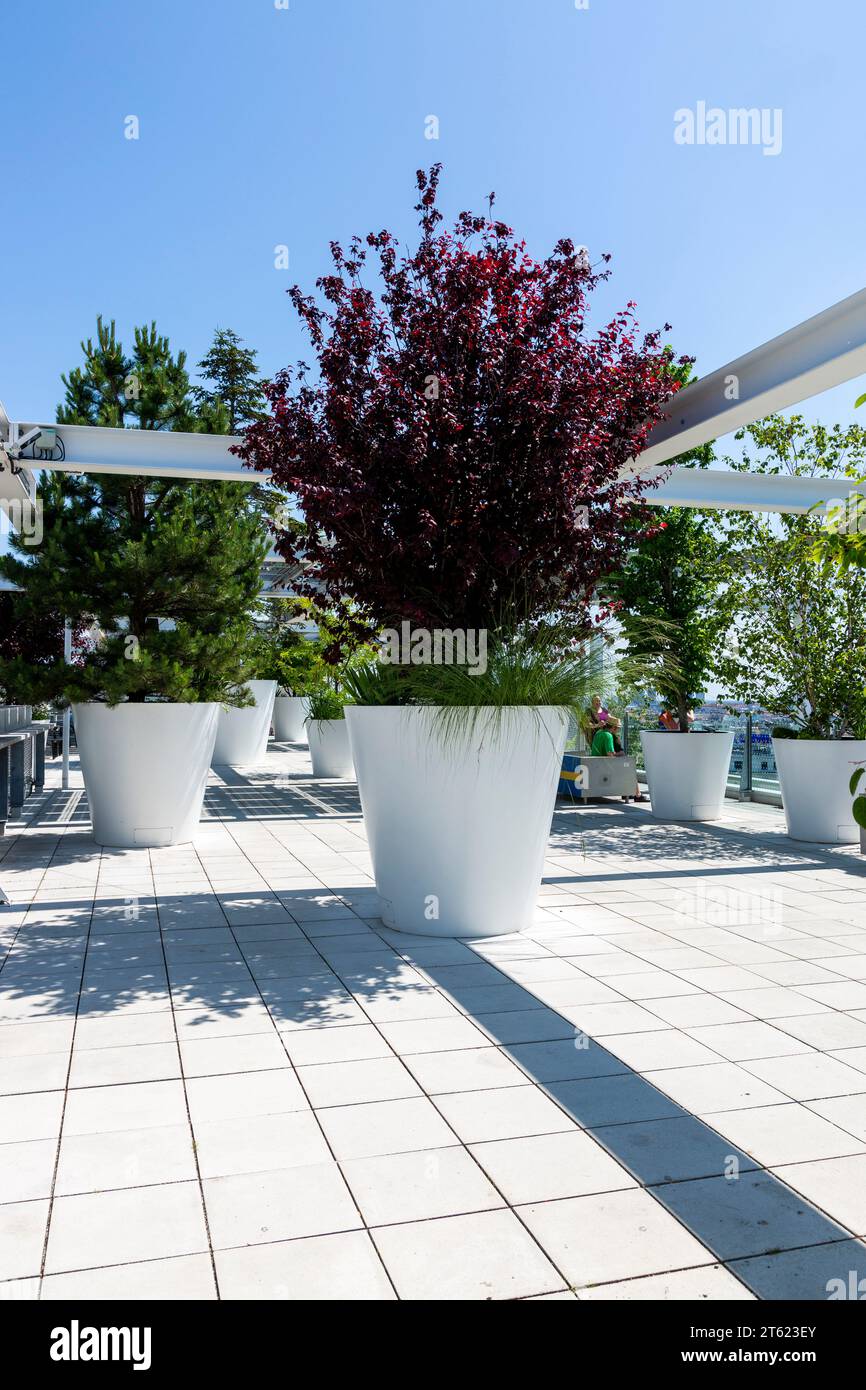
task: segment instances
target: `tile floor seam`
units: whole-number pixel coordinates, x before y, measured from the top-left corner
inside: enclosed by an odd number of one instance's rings
[[[74,1052],[74,1043],[78,1019],[88,943],[92,926],[93,902],[91,908],[85,940],[72,1032],[69,1044],[68,1063],[52,1174],[38,1276],[39,1282],[37,1293],[37,1299],[41,1297],[42,1282],[44,1278],[54,1209],[56,1187],[59,1170],[65,1120],[69,1094],[69,1082],[71,1074]],[[101,860],[101,851],[97,851],[97,861]]]
[[[165,970],[174,1037],[184,1101],[184,1105],[200,1202],[210,1264],[217,1300],[220,1296],[219,1282],[201,1171],[190,1107],[183,1056],[181,1047],[171,982],[159,909],[157,904],[157,920]],[[153,870],[152,851],[148,851],[148,859],[152,875]]]
[[[267,1002],[259,989],[259,996],[267,1011],[285,1053],[288,1064],[296,1079],[316,1124],[320,1135],[329,1152],[344,1185],[356,1210],[363,1229],[369,1234],[369,1229],[363,1212],[352,1188],[347,1179],[342,1166],[334,1151],[329,1137],[319,1118],[297,1068],[290,1055],[283,1036],[277,1028]],[[389,1270],[379,1255],[379,1259],[386,1277],[398,1302],[400,1297]],[[229,923],[229,929],[237,945],[237,940],[233,927]],[[312,944],[311,940],[303,930],[303,926],[298,924],[299,928],[308,941]],[[230,836],[234,839],[233,832],[229,829]],[[217,1284],[217,1297],[219,1298],[219,1288]]]
[[[327,1135],[317,1116],[317,1121],[334,1159],[338,1166],[342,1179],[346,1186],[358,1210],[359,1216],[376,1248],[381,1263],[397,1298],[399,1299],[400,1295],[380,1247],[376,1243],[372,1233],[375,1228],[368,1226],[366,1219],[351,1184],[348,1179],[339,1161],[334,1153]],[[426,1099],[432,1103],[444,1122],[455,1136],[456,1144],[469,1159],[473,1165],[491,1184],[502,1199],[504,1208],[511,1211],[513,1215],[517,1215],[510,1203],[505,1199],[504,1195],[478,1162],[467,1146],[453,1128],[436,1104],[434,1098],[425,1091],[423,1087],[420,1088]],[[540,1241],[530,1229],[521,1221],[523,1228],[560,1277],[564,1278],[564,1274],[558,1267],[553,1257],[549,1252],[545,1250]],[[398,1058],[401,1062],[408,1075],[414,1084],[418,1084],[410,1069],[406,1065],[402,1058]],[[378,1027],[376,1021],[371,1018],[370,1021],[382,1037],[385,1044],[390,1046]],[[302,1078],[298,1076],[299,1082],[309,1103],[310,1098],[304,1087]],[[314,945],[315,943],[304,930],[302,922],[300,928],[304,935]],[[387,1223],[393,1225],[401,1225],[406,1223],[404,1222]],[[342,978],[336,970],[334,972],[342,981]],[[471,1213],[461,1212],[460,1215],[473,1214]],[[315,1109],[313,1106],[313,1112],[315,1115]],[[430,1219],[439,1219],[437,1218],[427,1218]],[[291,1064],[291,1058],[289,1060]]]

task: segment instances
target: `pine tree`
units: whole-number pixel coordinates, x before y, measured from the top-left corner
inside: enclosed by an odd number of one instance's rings
[[[253,421],[264,418],[266,404],[261,382],[257,374],[255,351],[244,347],[241,338],[230,329],[216,329],[210,350],[198,364],[201,377],[211,387],[193,386],[191,395],[197,415],[196,429],[210,433],[235,434]],[[273,523],[278,519],[283,520],[287,510],[287,495],[270,484],[260,481],[249,489],[248,497],[250,504],[258,508],[266,522]]]
[[[22,588],[21,612],[63,614],[77,627],[96,622],[102,637],[68,667],[61,656],[35,664],[14,653],[0,663],[0,682],[31,704],[61,698],[141,701],[151,696],[179,702],[220,700],[244,703],[243,683],[252,673],[253,611],[259,594],[261,565],[268,548],[264,506],[255,484],[187,483],[111,475],[48,474],[42,484],[43,543],[35,548],[12,536],[10,554],[0,558],[0,572]],[[67,398],[58,411],[58,422],[164,430],[225,428],[224,406],[196,409],[182,352],[175,355],[154,324],[136,330],[131,354],[118,341],[113,321],[108,328],[99,319],[96,340],[83,343],[84,365],[63,377]]]
[[[184,351],[173,356],[168,338],[158,334],[155,322],[134,329],[134,346],[129,354],[117,338],[114,319],[108,327],[99,315],[95,342],[89,338],[80,344],[85,363],[61,378],[66,389],[64,402],[57,410],[57,423],[190,431],[202,430],[204,422],[194,405]]]
[[[201,377],[211,387],[194,387],[193,396],[199,411],[213,410],[221,406],[225,407],[228,417],[228,432],[234,434],[253,421],[264,417],[265,411],[265,400],[257,369],[255,351],[244,347],[241,339],[233,330],[217,328],[210,350],[198,364]]]

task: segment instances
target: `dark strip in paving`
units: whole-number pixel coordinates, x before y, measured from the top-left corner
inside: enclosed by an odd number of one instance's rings
[[[513,1030],[494,1015],[474,1015],[463,998],[463,1008],[579,1126],[588,1132],[715,1256],[760,1299],[827,1300],[837,1288],[854,1287],[861,1277],[866,1294],[866,1246],[702,1121],[683,1108],[591,1038],[572,1027],[572,1038],[513,1043]],[[438,985],[437,970],[428,964],[426,973]],[[526,990],[526,1010],[539,1001]],[[460,990],[453,990],[453,997],[460,1002]]]

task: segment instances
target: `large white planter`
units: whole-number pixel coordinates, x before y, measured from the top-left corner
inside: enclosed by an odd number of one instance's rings
[[[849,780],[857,766],[866,762],[866,740],[773,739],[773,746],[789,836],[797,840],[825,843],[858,843],[861,831],[853,817]]]
[[[659,731],[640,731],[653,816],[661,820],[684,821],[702,821],[719,819],[724,802],[734,736],[733,732],[705,733],[679,733]]]
[[[273,717],[274,732],[276,740],[297,743],[307,742],[305,723],[308,714],[309,702],[306,697],[278,696],[274,700]]]
[[[404,932],[449,937],[492,937],[525,929],[533,921],[568,726],[567,712],[555,707],[507,708],[498,721],[493,710],[482,710],[475,725],[458,732],[444,730],[436,709],[350,706],[346,711],[363,812],[385,924]]]
[[[220,710],[217,733],[212,762],[216,765],[245,766],[262,762],[265,758],[272,719],[277,682],[268,680],[253,680],[247,683],[256,700],[253,706],[239,708],[222,706]]]
[[[318,720],[308,719],[306,725],[308,741],[312,763],[313,775],[320,778],[354,778],[354,770],[347,723],[345,719],[329,720]]]
[[[73,705],[76,736],[96,843],[100,845],[125,848],[166,846],[191,840],[198,829],[220,707],[215,703],[124,703],[112,708],[98,702]]]

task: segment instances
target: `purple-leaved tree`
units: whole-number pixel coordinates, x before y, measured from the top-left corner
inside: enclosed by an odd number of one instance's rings
[[[387,230],[352,240],[348,251],[332,243],[333,273],[318,280],[319,298],[289,291],[316,353],[317,372],[302,364],[280,373],[268,388],[271,416],[250,426],[238,454],[297,498],[310,530],[303,543],[314,576],[332,599],[349,598],[372,625],[394,626],[405,618],[418,625],[491,629],[502,634],[553,613],[581,628],[597,581],[617,569],[649,518],[640,501],[646,483],[621,476],[677,386],[671,351],[656,332],[639,338],[632,303],[596,332],[586,328],[589,295],[608,272],[591,269],[584,252],[563,238],[544,261],[535,261],[509,227],[494,218],[492,194],[487,216],[462,213],[449,233],[436,203],[440,167],[417,174],[421,234],[417,249],[408,255]],[[297,559],[299,540],[288,532],[276,544],[286,560]],[[379,262],[379,293],[363,282],[370,262]]]

